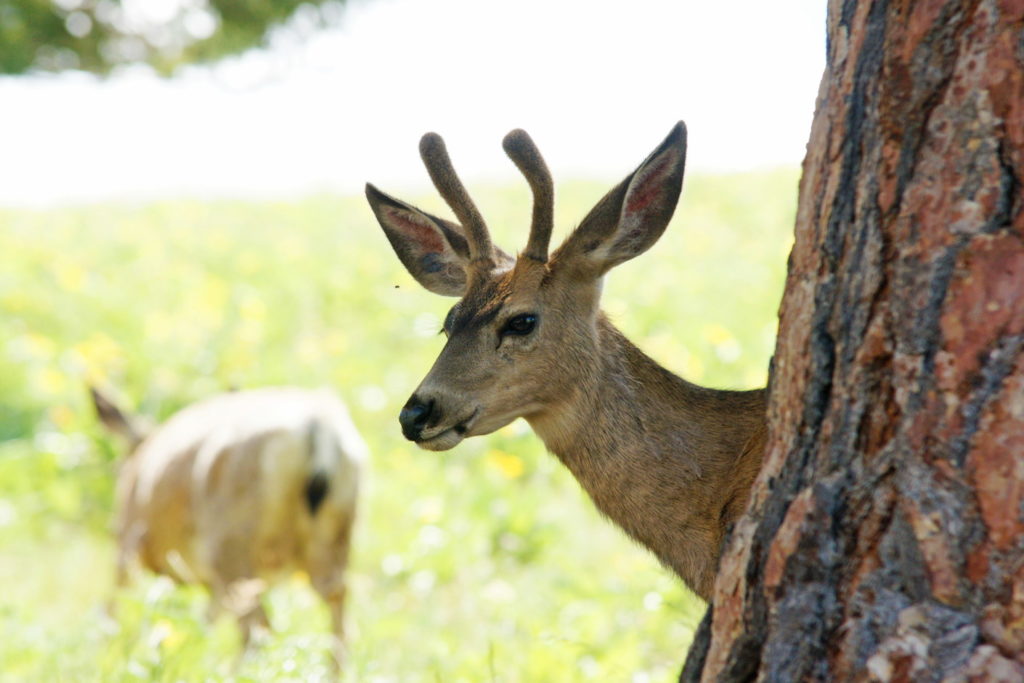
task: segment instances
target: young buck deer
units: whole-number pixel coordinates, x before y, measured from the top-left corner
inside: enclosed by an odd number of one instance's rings
[[[628,341],[599,310],[602,278],[609,269],[648,250],[667,227],[682,188],[687,132],[680,121],[660,146],[635,170],[601,200],[549,258],[548,246],[553,226],[553,184],[545,163],[527,133],[517,129],[504,138],[504,149],[529,182],[534,198],[531,229],[525,251],[516,259],[492,244],[484,221],[455,173],[440,136],[430,133],[421,138],[420,153],[433,182],[462,225],[456,224],[410,206],[367,185],[368,201],[401,262],[423,287],[438,294],[460,297],[443,324],[447,342],[429,373],[400,412],[403,435],[427,450],[449,450],[468,436],[487,434],[522,416],[579,481],[601,511],[653,552],[705,601],[710,598],[720,550],[729,525],[742,513],[760,463],[765,439],[765,391],[722,391],[696,386],[668,372]]]
[[[212,593],[211,615],[224,608],[238,618],[246,648],[256,628],[269,626],[260,599],[266,583],[287,570],[305,569],[314,588],[328,604],[336,638],[334,658],[340,664],[344,646],[343,614],[346,591],[345,577],[361,471],[367,450],[340,400],[331,393],[284,387],[224,393],[187,407],[147,434],[140,427],[140,421],[129,416],[94,388],[93,402],[103,424],[129,441],[130,453],[121,468],[117,484],[118,586],[126,585],[133,562],[180,582],[204,584]]]

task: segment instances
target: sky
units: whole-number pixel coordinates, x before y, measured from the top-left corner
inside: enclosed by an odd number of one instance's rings
[[[271,50],[255,51],[212,67],[189,67],[173,79],[160,79],[143,68],[130,68],[105,81],[81,73],[0,78],[0,205],[42,206],[115,200],[136,201],[173,197],[278,199],[321,193],[358,193],[367,180],[394,192],[421,192],[430,186],[416,152],[420,136],[431,129],[445,137],[456,167],[466,182],[506,182],[518,176],[501,149],[502,136],[516,126],[530,131],[558,180],[588,178],[618,180],[635,167],[681,118],[689,130],[688,171],[726,172],[798,164],[802,161],[824,63],[825,3],[820,0],[618,0],[516,0],[352,0],[337,25],[298,43],[282,40]]]

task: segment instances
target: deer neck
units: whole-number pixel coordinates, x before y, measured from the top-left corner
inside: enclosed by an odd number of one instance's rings
[[[725,525],[723,518],[736,495],[737,482],[743,492],[750,486],[734,481],[737,461],[760,420],[737,417],[744,407],[735,403],[763,404],[763,392],[722,392],[693,385],[656,364],[602,317],[598,317],[595,353],[563,401],[527,418],[537,434],[574,475],[600,510],[677,572],[699,595],[708,596]]]
[[[675,471],[681,468],[696,477],[702,476],[704,454],[708,445],[721,441],[715,391],[692,384],[664,369],[634,345],[601,315],[597,324],[596,347],[585,361],[586,370],[576,374],[562,399],[527,419],[547,447],[575,472],[579,470],[582,479],[599,476],[607,464],[619,461],[640,461],[659,469],[661,463]]]

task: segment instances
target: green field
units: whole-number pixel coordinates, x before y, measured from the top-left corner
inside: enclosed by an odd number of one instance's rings
[[[7,681],[100,681],[315,680],[326,676],[327,613],[299,576],[267,596],[275,634],[258,652],[235,664],[238,635],[230,618],[205,623],[206,594],[145,575],[114,597],[117,620],[104,617],[103,606],[111,595],[114,546],[109,532],[119,444],[102,432],[87,403],[86,383],[95,381],[141,412],[162,418],[191,401],[231,387],[291,384],[334,387],[349,404],[374,458],[354,548],[350,599],[351,645],[346,681],[671,681],[677,673],[704,606],[644,552],[597,514],[580,489],[521,421],[444,453],[421,452],[400,437],[396,414],[444,343],[437,331],[451,300],[426,293],[403,271],[362,198],[323,197],[288,203],[176,202],[0,212],[0,679]],[[674,222],[654,249],[609,274],[603,307],[630,338],[664,365],[693,381],[716,387],[751,388],[764,384],[794,220],[797,172],[789,171],[689,178]],[[498,242],[513,251],[524,246],[530,199],[524,186],[474,192]],[[556,241],[607,188],[579,182],[559,187]],[[437,199],[411,197],[420,206],[447,214]]]

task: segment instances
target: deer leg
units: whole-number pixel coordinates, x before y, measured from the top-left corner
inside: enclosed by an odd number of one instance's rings
[[[270,632],[270,626],[268,618],[262,604],[262,591],[251,600],[251,605],[242,613],[237,616],[243,636],[243,648],[248,651],[258,637]]]
[[[119,551],[116,565],[114,587],[104,603],[103,610],[104,615],[110,619],[116,619],[116,597],[119,592],[128,585],[128,575],[127,560],[122,552]]]
[[[345,660],[347,652],[345,626],[345,604],[347,591],[343,575],[339,575],[327,582],[318,582],[314,580],[314,587],[324,600],[330,613],[332,632],[330,667],[333,675],[337,676],[340,672]]]
[[[128,586],[130,580],[131,566],[137,557],[145,536],[143,528],[137,525],[122,533],[119,542],[115,568],[114,587],[104,606],[104,611],[108,617],[116,618],[116,596],[118,592]]]
[[[231,612],[238,624],[244,653],[257,645],[261,635],[266,634],[270,629],[269,620],[262,604],[262,597],[265,587],[263,581],[256,579],[244,579],[228,580],[218,577],[211,586],[211,600],[207,613],[207,619],[213,621],[223,611]]]
[[[243,538],[228,538],[212,539],[212,566],[214,577],[211,583],[211,588],[213,595],[212,610],[225,609],[236,617],[241,631],[243,649],[247,650],[255,644],[256,636],[261,632],[269,632],[269,621],[262,605],[262,596],[266,587],[265,582],[255,576],[250,557],[250,550]]]
[[[332,667],[335,673],[339,673],[344,662],[347,651],[345,621],[345,605],[347,594],[346,576],[352,527],[355,519],[350,515],[342,519],[334,531],[330,542],[315,546],[308,558],[308,569],[313,587],[326,603],[331,614],[332,633],[334,637],[332,647]]]

